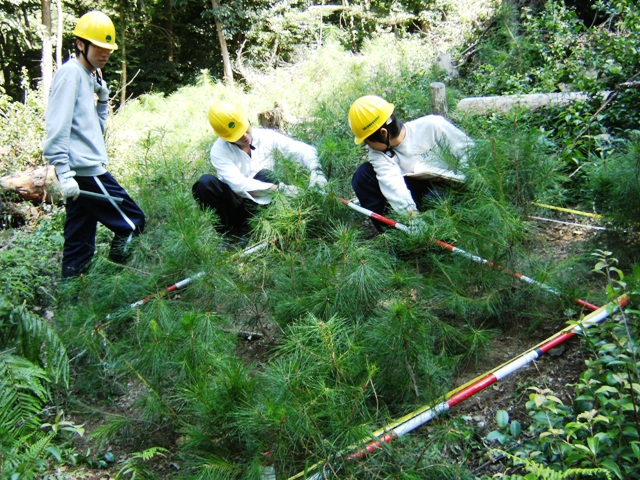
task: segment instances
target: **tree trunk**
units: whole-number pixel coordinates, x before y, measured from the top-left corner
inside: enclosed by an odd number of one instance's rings
[[[126,101],[127,75],[126,45],[126,28],[127,24],[126,19],[126,13],[125,4],[126,0],[121,0],[120,3],[121,35],[120,45],[121,53],[121,76],[120,99],[120,106],[124,105]]]
[[[232,69],[230,59],[226,42],[223,32],[222,25],[215,14],[215,10],[219,9],[219,4],[218,0],[211,0],[212,6],[214,10],[214,15],[216,28],[221,50],[222,55],[223,59],[223,73],[224,81],[227,86],[233,86],[234,83]]]
[[[166,29],[167,27],[167,37],[168,41],[167,50],[167,60],[173,63],[175,55],[174,34],[173,1],[174,0],[166,0],[167,20]]]
[[[352,51],[355,53],[359,52],[358,46],[356,40],[356,31],[355,27],[354,16],[351,12],[350,4],[348,0],[343,0],[343,4],[346,10],[345,14],[347,18],[348,28],[349,33],[352,47]]]
[[[53,60],[51,16],[51,0],[41,0],[42,32],[41,30],[42,44],[41,69],[41,80],[43,100],[45,108],[48,102],[48,97],[53,75]]]
[[[62,42],[63,32],[63,19],[62,4],[62,0],[56,0],[57,18],[56,44],[56,68],[59,68],[62,64],[62,48],[63,40]]]

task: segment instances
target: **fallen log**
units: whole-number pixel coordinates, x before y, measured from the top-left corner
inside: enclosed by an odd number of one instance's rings
[[[475,113],[479,114],[488,111],[495,111],[500,113],[504,113],[514,108],[524,108],[532,110],[542,107],[564,106],[574,102],[587,100],[591,97],[587,94],[579,92],[564,92],[560,93],[542,93],[504,96],[474,97],[465,98],[459,101],[456,108],[457,112]],[[611,92],[602,92],[601,95],[605,99]]]
[[[3,199],[9,199],[12,201],[23,201],[30,202],[34,205],[39,205],[43,203],[59,203],[61,198],[58,192],[58,186],[54,168],[51,166],[42,166],[35,169],[14,173],[0,178],[0,194]]]

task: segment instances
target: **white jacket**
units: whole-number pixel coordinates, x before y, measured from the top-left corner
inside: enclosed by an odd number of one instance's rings
[[[253,178],[259,171],[264,169],[273,170],[275,163],[274,152],[278,151],[279,153],[304,166],[312,172],[312,176],[322,174],[320,170],[315,147],[293,139],[273,130],[252,127],[253,149],[250,156],[237,146],[220,138],[215,141],[210,153],[211,162],[220,180],[227,184],[234,192],[259,204],[268,204],[273,197],[266,192],[273,184],[257,180]],[[253,197],[249,192],[256,192],[265,191],[263,195]]]
[[[430,115],[405,123],[406,134],[401,144],[393,148],[395,154],[392,158],[383,152],[368,148],[368,158],[375,171],[382,193],[395,211],[401,212],[418,209],[405,182],[403,176],[414,174],[420,174],[457,181],[465,181],[465,176],[457,170],[467,165],[467,159],[468,149],[475,144],[466,134],[449,122],[443,117],[435,115]],[[443,148],[449,151],[459,160],[458,168],[453,168],[445,160],[442,155]]]

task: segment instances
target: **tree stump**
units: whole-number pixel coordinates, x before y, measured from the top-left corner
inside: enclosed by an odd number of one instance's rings
[[[433,114],[441,115],[448,118],[448,110],[446,94],[446,88],[444,83],[438,82],[434,82],[430,84],[431,104],[431,109]]]
[[[260,126],[276,130],[283,133],[286,133],[286,125],[288,124],[295,123],[296,120],[289,115],[287,107],[283,101],[276,101],[273,109],[258,113],[258,122]]]

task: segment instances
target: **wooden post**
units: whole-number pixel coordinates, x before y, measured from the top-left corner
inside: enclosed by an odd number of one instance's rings
[[[431,104],[431,109],[433,114],[441,115],[448,118],[448,110],[446,94],[446,88],[444,83],[438,82],[434,82],[430,84]]]

